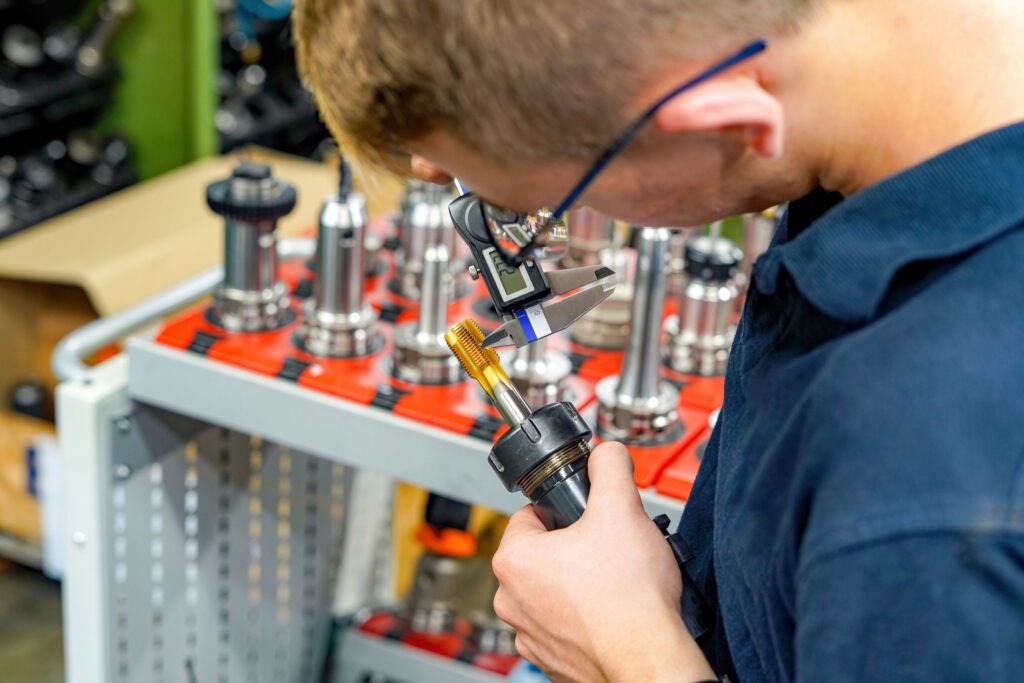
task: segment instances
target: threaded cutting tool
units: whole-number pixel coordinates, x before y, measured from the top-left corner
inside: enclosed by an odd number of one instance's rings
[[[501,366],[496,352],[481,345],[485,335],[473,320],[466,320],[453,326],[445,336],[446,341],[469,375],[478,381],[510,428],[492,447],[489,457],[490,464],[508,491],[520,491],[530,499],[537,515],[549,530],[565,528],[579,520],[585,511],[590,490],[588,466],[592,431],[570,402],[552,403],[532,412]],[[653,520],[666,539],[680,568],[684,587],[682,609],[682,617],[690,633],[697,639],[708,630],[707,606],[698,588],[684,566],[694,555],[680,534],[670,532],[670,520],[665,514]]]

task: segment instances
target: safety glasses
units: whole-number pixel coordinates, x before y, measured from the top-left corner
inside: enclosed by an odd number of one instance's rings
[[[532,216],[526,216],[483,201],[488,225],[497,248],[506,262],[512,265],[519,265],[524,260],[533,258],[538,247],[543,247],[546,237],[558,226],[561,219],[612,160],[632,141],[647,122],[667,103],[679,95],[756,56],[767,49],[767,41],[759,39],[668,92],[641,113],[602,153],[554,210],[542,209]]]

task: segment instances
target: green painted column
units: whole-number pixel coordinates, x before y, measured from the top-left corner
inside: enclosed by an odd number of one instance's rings
[[[216,10],[212,0],[135,0],[136,9],[115,41],[114,54],[122,73],[113,105],[101,122],[102,129],[124,133],[135,144],[137,164],[142,178],[146,179],[175,168],[198,158],[216,153],[217,146],[213,120],[217,104],[216,76],[219,59]]]

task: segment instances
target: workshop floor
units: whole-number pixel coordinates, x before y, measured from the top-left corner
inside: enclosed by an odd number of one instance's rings
[[[60,592],[59,584],[46,578],[40,573],[0,559],[0,673],[0,678],[6,683],[61,683],[63,679],[63,661]]]

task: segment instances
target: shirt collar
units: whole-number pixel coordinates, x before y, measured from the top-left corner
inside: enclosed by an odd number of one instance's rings
[[[754,281],[759,290],[768,295],[776,292],[779,270],[785,267],[801,294],[820,311],[842,322],[861,323],[874,319],[894,277],[906,265],[920,261],[949,258],[974,250],[1024,221],[1024,122],[983,135],[849,197],[830,208],[794,237],[790,221],[798,206],[791,206],[773,245],[754,265]]]

